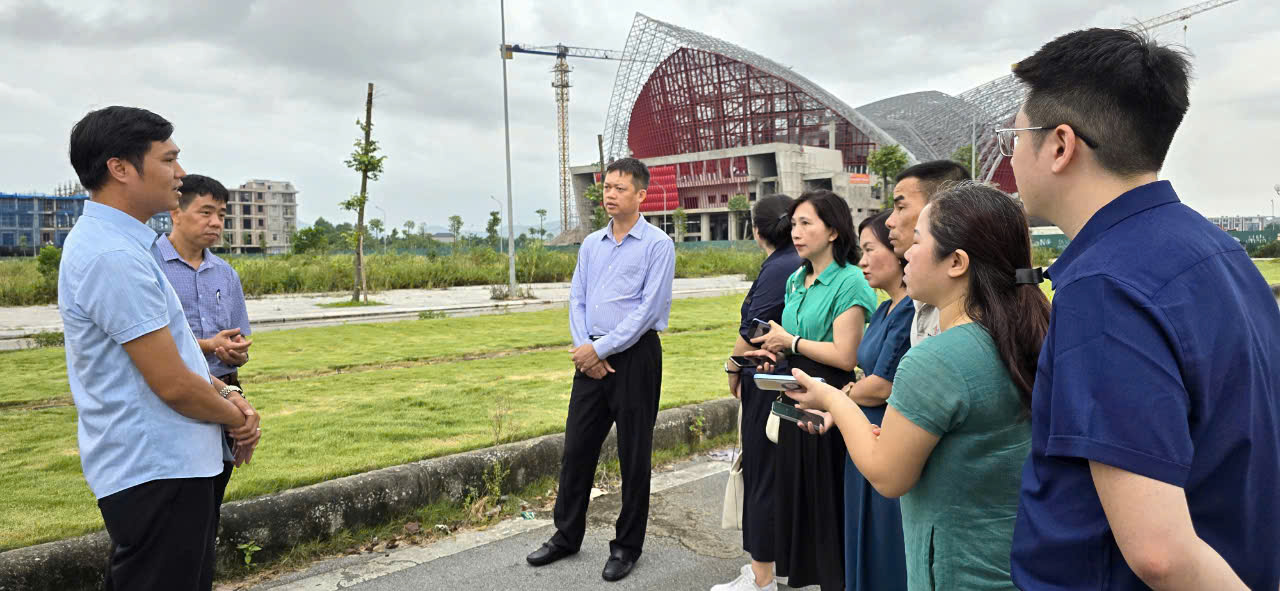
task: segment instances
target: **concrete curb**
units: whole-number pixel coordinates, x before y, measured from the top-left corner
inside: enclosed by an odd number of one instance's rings
[[[305,541],[327,539],[340,530],[384,523],[415,508],[446,499],[461,502],[470,491],[483,490],[484,471],[499,461],[511,470],[502,484],[503,490],[515,490],[545,476],[558,476],[564,441],[563,433],[373,471],[223,505],[217,549],[220,569],[242,559],[236,545],[251,541],[263,548],[254,557],[267,560]],[[88,535],[0,553],[0,591],[59,591],[100,589],[110,541],[105,531]],[[738,400],[724,399],[659,412],[652,441],[655,450],[693,443],[698,436],[692,428],[701,415],[702,431],[709,438],[735,430]],[[602,450],[602,460],[616,458],[616,432],[611,432]]]

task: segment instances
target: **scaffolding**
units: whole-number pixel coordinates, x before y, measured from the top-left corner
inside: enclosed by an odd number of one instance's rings
[[[860,130],[873,142],[880,145],[896,143],[892,137],[850,106],[791,69],[765,57],[717,38],[651,18],[638,12],[635,17],[623,51],[625,58],[619,65],[607,112],[604,134],[606,158],[614,159],[631,155],[630,132],[633,109],[650,78],[659,67],[678,70],[681,66],[667,64],[669,58],[681,49],[695,50],[679,58],[687,69],[690,60],[706,60],[700,54],[713,54],[734,62],[743,64],[792,86],[799,92],[831,111],[832,116],[841,118]]]

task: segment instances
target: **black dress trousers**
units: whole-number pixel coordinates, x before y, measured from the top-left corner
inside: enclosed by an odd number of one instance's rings
[[[620,553],[634,561],[640,556],[645,536],[649,505],[652,439],[659,403],[662,369],[662,355],[660,339],[655,331],[648,331],[630,348],[613,354],[607,360],[616,371],[600,380],[593,379],[578,371],[574,376],[565,432],[565,445],[554,517],[557,532],[550,541],[558,547],[574,551],[580,548],[584,536],[589,498],[602,445],[612,425],[617,424],[618,452],[622,476],[622,508],[616,523],[616,538],[610,543],[611,553]]]

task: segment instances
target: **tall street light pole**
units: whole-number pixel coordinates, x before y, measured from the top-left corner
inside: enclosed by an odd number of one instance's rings
[[[505,0],[500,0],[501,39],[500,58],[502,63],[503,83],[504,131],[505,142],[506,176],[508,223],[509,298],[516,298],[517,292],[514,250],[515,246],[514,227],[513,220],[511,159],[509,121],[507,70],[505,55],[502,53],[506,48],[505,35]]]

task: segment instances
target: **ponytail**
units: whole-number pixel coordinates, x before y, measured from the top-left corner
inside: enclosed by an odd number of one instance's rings
[[[790,211],[793,199],[785,194],[774,194],[757,201],[752,214],[752,222],[760,236],[774,248],[780,249],[792,246]]]
[[[1024,410],[1029,412],[1039,356],[1048,329],[1050,308],[1047,297],[1038,287],[1041,277],[1038,269],[1031,269],[1030,232],[1025,214],[1017,203],[997,189],[972,183],[962,183],[944,191],[931,200],[930,230],[936,241],[935,257],[939,258],[957,250],[965,250],[970,260],[966,314],[988,332],[995,344],[1003,363],[1020,392]]]

